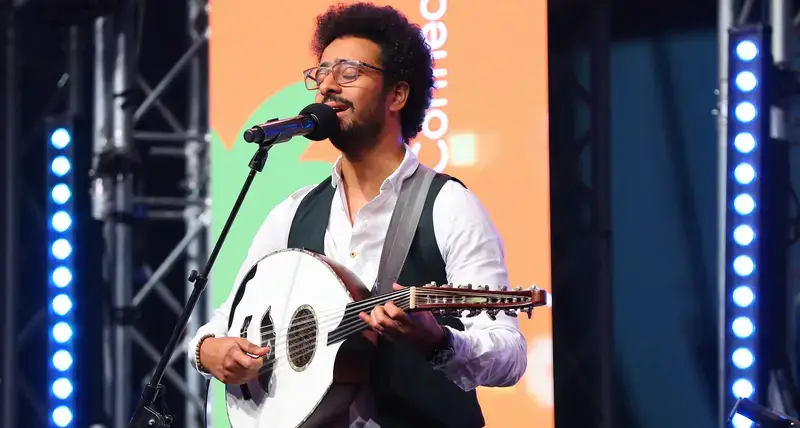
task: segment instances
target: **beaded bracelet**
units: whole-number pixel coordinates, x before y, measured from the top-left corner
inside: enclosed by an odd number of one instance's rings
[[[196,366],[198,370],[204,373],[210,373],[206,369],[202,364],[200,360],[200,349],[202,344],[206,339],[211,338],[216,336],[213,334],[206,334],[200,338],[196,346],[195,353],[195,360]]]

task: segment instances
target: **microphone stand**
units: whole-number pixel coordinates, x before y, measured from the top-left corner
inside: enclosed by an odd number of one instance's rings
[[[187,279],[194,284],[193,289],[174,329],[172,335],[150,380],[144,388],[139,402],[127,428],[169,428],[175,417],[167,410],[162,393],[164,388],[161,382],[170,358],[174,352],[178,342],[184,332],[190,316],[200,296],[205,289],[208,281],[208,276],[237,214],[257,173],[263,171],[268,157],[268,152],[278,139],[274,138],[267,141],[257,143],[259,147],[249,163],[250,171],[228,217],[219,237],[215,244],[202,273],[193,270]],[[163,408],[160,413],[156,408],[156,399],[160,400],[157,407]]]

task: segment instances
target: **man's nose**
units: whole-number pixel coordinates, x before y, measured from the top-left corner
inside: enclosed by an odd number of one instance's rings
[[[339,86],[332,72],[327,74],[319,86],[319,93],[324,96],[331,93],[335,93],[336,94],[341,93],[341,86]]]

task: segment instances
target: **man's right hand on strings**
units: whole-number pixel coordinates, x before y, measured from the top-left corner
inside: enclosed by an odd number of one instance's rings
[[[225,384],[242,384],[256,378],[262,366],[266,356],[271,350],[267,347],[260,347],[243,338],[233,337],[222,337],[218,338],[209,338],[204,340],[200,348],[200,363],[215,377]]]

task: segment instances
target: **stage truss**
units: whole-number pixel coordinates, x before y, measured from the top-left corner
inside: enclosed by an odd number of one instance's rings
[[[167,311],[174,315],[160,334],[170,334],[192,288],[186,278],[192,270],[200,271],[205,263],[210,221],[210,204],[207,192],[209,176],[208,72],[209,6],[207,0],[186,0],[187,28],[167,28],[158,31],[166,37],[186,37],[188,49],[157,82],[147,81],[141,72],[141,30],[149,24],[143,1],[121,0],[121,13],[113,18],[100,18],[95,23],[95,179],[93,185],[93,215],[103,221],[106,245],[105,278],[111,289],[112,309],[105,326],[106,411],[112,428],[126,427],[139,393],[158,362],[164,345],[154,345],[153,328],[146,329],[136,326],[142,316]],[[177,395],[184,396],[184,409],[178,411],[170,404],[180,427],[197,428],[202,427],[206,382],[189,366],[185,357],[188,338],[204,321],[209,299],[203,294],[165,373],[168,403],[174,404]],[[155,268],[146,256],[137,255],[139,234],[145,224],[155,222],[184,223],[185,235],[177,242],[157,242],[158,246],[173,245],[172,251]],[[143,159],[151,163],[156,157],[178,165],[185,163],[184,195],[180,197],[153,196],[140,189],[149,176],[159,181],[165,172],[142,164]],[[174,112],[175,99],[164,95],[172,86],[187,85],[186,117],[180,120]],[[164,283],[165,275],[182,265],[184,272],[182,285],[186,295],[176,296],[174,283],[171,288]],[[147,355],[152,367],[143,379],[136,376],[133,369],[134,351]],[[160,116],[160,126],[142,127],[142,118],[155,114]]]
[[[609,428],[617,426],[614,415],[613,355],[611,299],[610,148],[610,87],[611,3],[606,0],[552,4],[550,10],[550,130],[553,285],[553,293],[560,297],[553,311],[554,341],[556,420],[557,426],[586,426]]]

